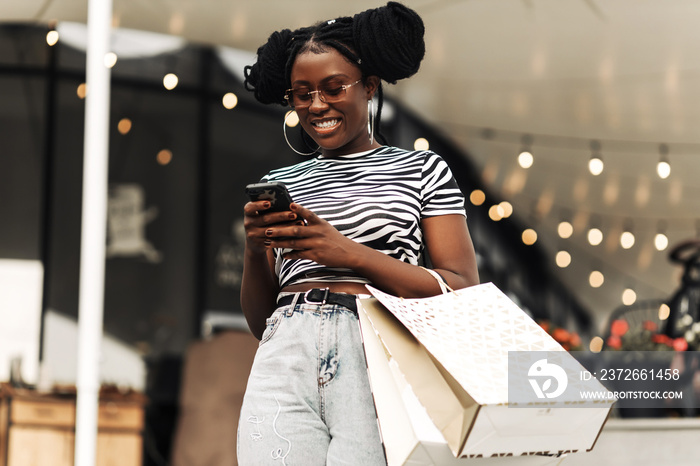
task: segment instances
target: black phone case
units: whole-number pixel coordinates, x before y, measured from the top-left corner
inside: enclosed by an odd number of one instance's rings
[[[271,203],[270,212],[290,211],[289,205],[292,201],[286,187],[283,183],[275,182],[271,182],[269,183],[257,183],[246,186],[246,193],[252,201],[265,200],[269,200]]]

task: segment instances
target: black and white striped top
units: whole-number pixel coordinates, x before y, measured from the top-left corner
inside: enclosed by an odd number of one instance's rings
[[[465,215],[464,198],[446,162],[432,151],[408,151],[393,147],[382,147],[370,151],[331,158],[317,157],[289,167],[273,170],[262,179],[266,181],[279,181],[285,183],[294,201],[311,210],[331,224],[347,237],[405,262],[418,264],[422,243],[421,218],[452,214]],[[364,283],[370,282],[348,269],[332,269],[308,260],[282,260],[281,250],[275,249],[276,269],[281,289],[287,285],[313,281],[346,281]],[[319,273],[329,275],[319,278]]]

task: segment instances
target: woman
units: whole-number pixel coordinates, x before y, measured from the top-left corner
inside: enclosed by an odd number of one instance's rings
[[[290,167],[271,171],[263,180],[285,182],[294,201],[288,212],[268,213],[268,201],[249,202],[244,208],[246,244],[241,305],[251,330],[261,341],[248,383],[239,424],[239,464],[352,465],[385,464],[358,327],[356,295],[367,294],[366,283],[400,297],[425,297],[441,293],[436,279],[418,265],[422,252],[426,252],[434,269],[454,290],[479,283],[474,252],[465,219],[464,198],[444,160],[430,151],[407,151],[379,144],[374,136],[372,101],[376,93],[381,111],[381,80],[394,83],[415,73],[424,55],[423,24],[417,13],[393,1],[384,7],[294,31],[276,31],[258,51],[257,63],[246,68],[246,84],[260,102],[290,104],[298,114],[302,128],[318,146],[320,155]]]

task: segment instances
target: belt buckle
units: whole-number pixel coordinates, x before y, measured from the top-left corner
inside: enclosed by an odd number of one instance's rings
[[[320,305],[321,306],[325,305],[327,301],[327,299],[329,295],[329,288],[327,287],[323,289],[311,289],[306,291],[303,296],[304,298],[304,302],[308,304]],[[312,291],[319,290],[324,291],[323,299],[320,301],[311,301],[309,298],[309,293],[314,292]]]

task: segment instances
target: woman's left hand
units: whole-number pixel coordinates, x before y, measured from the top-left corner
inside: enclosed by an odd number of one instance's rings
[[[280,226],[268,228],[265,233],[271,242],[270,247],[288,249],[292,250],[284,254],[284,259],[307,259],[329,267],[335,267],[352,268],[350,262],[353,256],[353,251],[357,252],[357,248],[362,246],[341,234],[338,230],[325,220],[319,217],[313,212],[294,202],[289,208],[299,217],[305,220],[305,225]]]

